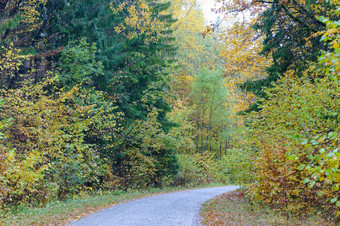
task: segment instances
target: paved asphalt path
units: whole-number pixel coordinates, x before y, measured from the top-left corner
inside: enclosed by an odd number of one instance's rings
[[[159,195],[139,199],[122,204],[116,205],[88,216],[72,223],[69,225],[74,225],[85,226],[89,225],[100,226],[104,225],[117,226],[157,226],[170,225],[174,226],[181,225],[199,225],[199,210],[202,204],[208,200],[213,198],[218,195],[231,191],[236,190],[239,186],[228,186],[224,187],[219,187],[190,190],[183,191]]]

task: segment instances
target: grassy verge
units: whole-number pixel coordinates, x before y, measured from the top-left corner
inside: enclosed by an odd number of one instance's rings
[[[330,222],[316,217],[312,217],[305,219],[291,218],[287,218],[287,216],[273,211],[269,209],[266,210],[253,207],[245,200],[244,193],[239,190],[233,192],[227,193],[219,196],[205,203],[201,210],[202,225],[245,225],[249,226],[256,225],[325,225],[329,226],[336,225],[334,222]]]
[[[41,208],[27,208],[23,207],[15,213],[11,213],[4,219],[0,219],[0,225],[61,225],[69,223],[72,221],[113,205],[136,199],[153,195],[189,189],[204,187],[209,187],[224,186],[221,184],[212,184],[210,185],[191,187],[173,187],[161,189],[156,189],[142,190],[123,192],[122,191],[106,192],[97,193],[93,195],[89,195],[81,196],[61,202],[61,201],[52,202]]]

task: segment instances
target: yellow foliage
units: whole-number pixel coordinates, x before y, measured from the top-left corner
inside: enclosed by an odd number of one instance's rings
[[[12,42],[11,42],[8,47],[6,47],[2,46],[2,51],[0,51],[0,77],[1,75],[0,81],[0,85],[3,86],[4,84],[5,75],[10,76],[12,76],[14,72],[19,70],[19,68],[22,64],[23,60],[25,60],[29,57],[21,54],[21,50],[14,47]]]
[[[339,220],[340,212],[340,202],[339,197],[340,193],[340,166],[339,162],[340,156],[339,152],[340,148],[340,75],[339,70],[340,56],[340,49],[333,43],[339,43],[340,39],[337,22],[332,21],[327,18],[319,18],[327,25],[321,39],[327,42],[330,47],[329,51],[322,52],[317,63],[312,63],[302,78],[296,75],[291,71],[272,88],[266,91],[268,99],[262,100],[261,111],[248,116],[249,127],[246,148],[252,153],[257,153],[255,176],[257,182],[252,185],[250,192],[254,199],[275,208],[279,208],[289,213],[311,213],[313,207],[324,210],[326,214]],[[318,78],[310,81],[313,77]]]
[[[157,35],[162,35],[161,31],[165,29],[165,24],[152,14],[151,8],[147,4],[144,0],[139,0],[134,3],[130,3],[124,2],[120,4],[115,8],[112,3],[110,7],[114,14],[117,14],[126,11],[128,13],[124,13],[125,17],[124,22],[120,24],[114,28],[117,33],[122,33],[129,39],[133,39],[142,35],[146,35],[148,37],[145,39],[145,43],[157,41]],[[133,28],[131,29],[127,28]]]
[[[28,28],[22,31],[23,32],[29,32],[37,30],[41,25],[43,21],[41,19],[41,11],[40,9],[46,5],[47,1],[48,0],[28,0],[21,3],[20,11],[23,19],[22,21],[27,27]]]
[[[42,203],[49,201],[57,196],[63,200],[68,193],[74,193],[82,189],[86,182],[94,182],[103,172],[104,162],[98,165],[99,158],[94,146],[85,142],[85,138],[96,137],[112,141],[112,137],[115,136],[116,116],[112,114],[113,108],[105,109],[96,105],[82,104],[80,100],[86,97],[86,101],[91,101],[91,91],[81,90],[76,86],[68,91],[60,90],[55,87],[56,78],[52,77],[33,85],[25,84],[20,89],[1,91],[3,101],[0,114],[1,118],[11,120],[5,126],[0,124],[0,130],[2,137],[0,144],[1,151],[0,156],[0,189],[0,196],[4,203],[17,205],[23,202],[33,202]],[[101,92],[95,96],[97,102],[101,101]]]
[[[172,14],[175,19],[176,17],[177,21],[172,25],[172,29],[174,29],[176,33],[177,32],[183,31],[188,33],[197,34],[202,33],[205,29],[205,23],[203,14],[198,5],[197,0],[172,0],[171,2],[171,6],[169,7],[168,12]]]
[[[225,71],[226,85],[233,97],[229,107],[233,109],[234,113],[247,109],[257,98],[251,93],[239,90],[238,84],[241,84],[247,81],[255,80],[266,77],[265,68],[269,66],[271,62],[267,57],[258,54],[262,48],[262,44],[263,39],[257,31],[253,30],[252,26],[256,20],[245,22],[237,23],[227,29],[224,35],[225,47],[220,54],[225,63]]]

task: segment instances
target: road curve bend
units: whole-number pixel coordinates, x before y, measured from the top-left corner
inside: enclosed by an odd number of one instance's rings
[[[156,226],[170,225],[174,226],[181,225],[199,225],[199,210],[202,204],[208,200],[218,195],[231,191],[236,190],[239,186],[226,186],[224,187],[218,187],[189,190],[153,196],[144,198],[113,206],[71,223],[72,226],[85,226],[89,225],[102,226]]]

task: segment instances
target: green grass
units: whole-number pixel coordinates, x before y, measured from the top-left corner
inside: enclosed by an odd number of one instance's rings
[[[333,222],[327,221],[323,219],[319,218],[315,216],[307,218],[302,219],[296,218],[288,218],[286,214],[281,214],[270,209],[261,209],[257,207],[252,206],[244,197],[244,193],[238,190],[233,192],[227,193],[219,196],[214,199],[210,200],[204,204],[201,210],[202,225],[245,225],[249,226],[256,225],[306,225],[323,225],[328,226],[337,225]]]
[[[85,216],[116,204],[144,197],[165,193],[189,189],[188,187],[169,187],[171,188],[142,190],[123,192],[124,191],[98,192],[93,195],[85,195],[81,196],[61,202],[59,201],[49,203],[41,208],[33,208],[21,207],[16,212],[9,213],[6,218],[0,220],[0,225],[57,225],[66,224]],[[204,187],[209,187],[224,186],[221,184],[211,184],[195,187],[191,187],[190,189]]]

